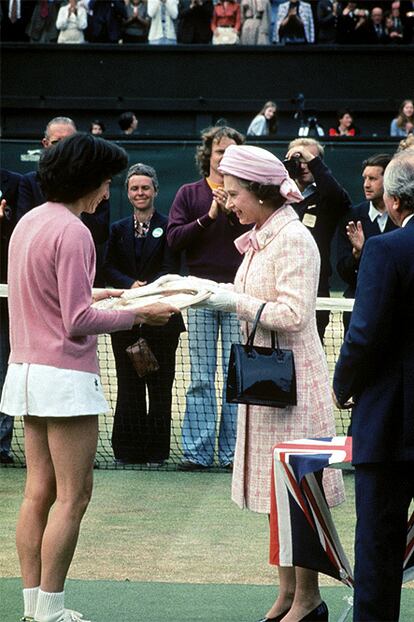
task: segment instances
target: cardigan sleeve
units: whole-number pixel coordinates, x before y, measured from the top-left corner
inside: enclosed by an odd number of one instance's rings
[[[178,4],[177,0],[166,0],[166,4],[165,2],[167,13],[170,15],[171,19],[175,20],[177,18],[178,14]]]
[[[129,329],[133,326],[135,319],[135,312],[130,310],[120,311],[108,311],[98,310],[91,307],[92,297],[92,285],[94,273],[95,251],[91,235],[85,226],[77,223],[66,227],[58,241],[55,264],[59,300],[63,324],[69,337],[78,337]]]

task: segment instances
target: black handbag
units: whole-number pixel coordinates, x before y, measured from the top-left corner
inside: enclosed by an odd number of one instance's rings
[[[297,405],[296,380],[294,358],[292,350],[280,349],[277,332],[271,331],[271,347],[255,346],[254,339],[257,327],[261,314],[266,303],[263,303],[257,312],[251,333],[245,345],[232,343],[228,369],[226,396],[227,402],[283,408],[287,406]]]

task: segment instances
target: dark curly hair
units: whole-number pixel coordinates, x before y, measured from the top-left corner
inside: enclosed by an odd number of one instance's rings
[[[219,142],[224,137],[234,140],[237,145],[242,145],[245,141],[245,137],[238,131],[226,125],[221,126],[218,125],[204,129],[201,135],[202,143],[197,149],[195,159],[197,165],[200,173],[203,177],[208,177],[210,172],[210,160],[212,152],[213,141]]]
[[[87,133],[75,133],[44,151],[39,161],[38,174],[42,190],[47,200],[68,203],[74,202],[96,189],[107,179],[111,178],[125,169],[128,163],[128,157],[126,151],[117,145]]]

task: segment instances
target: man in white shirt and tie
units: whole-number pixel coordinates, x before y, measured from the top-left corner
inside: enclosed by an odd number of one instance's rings
[[[396,228],[393,222],[389,219],[383,197],[384,193],[383,178],[385,170],[391,159],[389,154],[376,154],[363,162],[362,178],[365,201],[351,207],[351,217],[339,227],[338,238],[338,255],[337,272],[347,285],[344,295],[347,298],[354,298],[356,287],[358,271],[365,241],[370,237],[390,231]],[[345,333],[349,324],[350,314],[344,314]]]

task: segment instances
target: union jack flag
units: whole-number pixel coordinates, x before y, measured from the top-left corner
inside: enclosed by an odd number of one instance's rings
[[[273,448],[273,461],[271,495],[270,540],[270,563],[282,566],[299,566],[316,570],[329,575],[352,587],[353,583],[352,572],[349,562],[341,544],[323,492],[321,472],[327,466],[351,461],[352,451],[352,440],[349,436],[317,439],[302,439],[280,443]]]
[[[349,562],[341,544],[328,506],[322,489],[322,468],[352,462],[352,439],[348,437],[331,437],[315,439],[302,439],[280,443],[273,447],[273,460],[271,494],[270,537],[270,563],[282,566],[298,566],[315,570],[333,577],[352,588],[353,577]],[[404,564],[404,581],[412,580],[414,576],[414,511],[408,523],[406,554]]]

